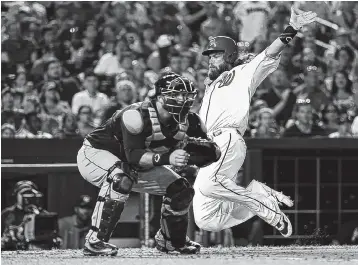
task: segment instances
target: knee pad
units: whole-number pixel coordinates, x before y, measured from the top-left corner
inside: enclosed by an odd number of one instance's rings
[[[166,194],[165,198],[166,197],[170,199],[169,202],[171,208],[175,211],[180,211],[184,210],[189,207],[190,204],[194,196],[194,190],[189,183],[185,178],[181,178],[176,180],[167,187]]]
[[[123,194],[128,194],[131,192],[134,181],[130,176],[124,173],[117,173],[111,178],[109,182],[110,182],[114,191]]]

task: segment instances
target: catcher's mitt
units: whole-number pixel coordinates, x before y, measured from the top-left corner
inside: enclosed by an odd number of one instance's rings
[[[209,165],[219,160],[221,156],[221,152],[217,144],[213,141],[200,138],[188,137],[186,140],[186,145],[184,148],[185,151],[190,154],[190,157],[188,163],[190,165],[195,165],[199,167],[204,167]]]

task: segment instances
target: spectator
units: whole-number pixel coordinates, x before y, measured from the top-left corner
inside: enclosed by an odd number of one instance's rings
[[[59,133],[58,137],[61,138],[78,138],[80,137],[78,128],[77,127],[76,116],[71,113],[65,113],[67,114],[63,116],[62,125],[63,125],[62,129]]]
[[[194,41],[198,42],[199,38],[199,32],[202,24],[207,18],[207,9],[204,2],[189,1],[187,2],[179,2],[178,5],[179,12],[178,16],[185,24],[188,27],[192,30],[194,34],[193,39]]]
[[[181,53],[181,71],[182,73],[187,72],[193,75],[195,75],[195,73],[193,67],[195,64],[195,59],[192,53],[193,52],[187,51]]]
[[[322,107],[330,102],[329,97],[324,93],[322,88],[319,87],[319,83],[317,71],[318,68],[315,66],[309,66],[305,69],[304,78],[304,83],[296,88],[295,88],[294,92],[299,99],[310,99],[311,105],[316,114],[317,113],[318,113]]]
[[[104,114],[104,120],[106,120],[110,118],[117,110],[120,110],[132,104],[137,101],[135,86],[134,86],[133,82],[132,82],[128,80],[122,80],[117,83],[116,88],[116,94],[111,104],[106,110]]]
[[[355,60],[355,55],[352,49],[348,46],[343,46],[337,50],[334,57],[335,57],[335,60],[337,60],[337,70],[347,72],[348,75],[352,75],[353,66],[354,58]]]
[[[17,74],[13,84],[13,88],[17,91],[24,93],[25,91],[25,87],[27,83],[27,79],[26,72],[21,72]]]
[[[257,120],[258,122],[258,114],[261,108],[268,108],[268,107],[267,103],[264,100],[258,99],[254,101],[250,107],[249,121],[249,125],[252,130],[258,126]],[[251,131],[250,134],[248,129],[246,132],[246,134],[247,132],[250,138],[251,136]]]
[[[123,52],[121,55],[120,63],[125,72],[129,73],[132,72],[132,62],[134,59],[133,53],[131,52]]]
[[[26,120],[26,124],[25,128],[23,128],[16,134],[16,138],[34,138],[45,139],[54,138],[51,134],[41,131],[42,123],[42,121],[38,113],[34,112],[33,112],[26,114],[25,118]]]
[[[295,117],[295,122],[288,128],[287,128],[283,134],[283,137],[307,137],[322,136],[326,135],[325,131],[320,127],[313,122],[313,109],[310,103],[309,99],[304,100],[298,99],[294,108]]]
[[[55,59],[48,61],[45,67],[45,70],[44,81],[39,84],[38,89],[40,93],[41,89],[46,82],[51,81],[56,81],[60,84],[58,84],[60,99],[64,101],[67,101],[70,105],[74,94],[76,94],[79,90],[79,88],[77,82],[72,78],[71,77],[67,78],[63,76],[63,68],[61,65],[60,61],[56,59]]]
[[[144,62],[138,60],[134,60],[132,63],[134,78],[134,82],[140,101],[143,101],[147,95],[148,91],[148,88],[145,83],[145,74],[146,66]]]
[[[25,85],[23,90],[24,96],[24,101],[29,97],[38,97],[38,93],[36,89],[34,89],[34,82],[32,80],[28,80]]]
[[[233,35],[230,31],[225,22],[224,18],[219,16],[218,11],[218,6],[219,5],[214,2],[209,2],[204,6],[207,10],[206,14],[208,16],[207,20],[202,23],[201,28],[201,32],[203,36],[206,40],[211,36],[219,36],[221,35],[233,37],[234,39],[238,39],[238,37]]]
[[[358,16],[357,12],[355,12],[357,9],[357,5],[355,1],[349,2],[351,1],[341,1],[340,0],[338,9],[334,12],[333,18],[333,22],[337,24],[342,28],[348,29],[352,29],[357,24]]]
[[[20,127],[24,116],[22,111],[16,110],[14,108],[14,94],[9,88],[5,88],[1,93],[2,94],[1,101],[2,99],[1,124],[8,123],[12,125],[17,129]]]
[[[63,101],[60,100],[60,95],[58,91],[60,90],[57,83],[53,81],[48,81],[50,82],[45,83],[42,89],[42,94],[40,95],[41,111],[43,115],[55,117],[60,117],[71,110],[69,105],[67,102]]]
[[[168,34],[173,35],[177,32],[177,28],[179,24],[179,23],[176,16],[170,16],[167,12],[166,14],[165,9],[168,5],[168,3],[158,2],[152,1],[149,5],[148,12],[150,23],[154,26],[154,30],[157,37],[164,34]]]
[[[88,232],[90,228],[91,224],[91,216],[93,209],[93,201],[91,197],[87,195],[82,195],[79,201],[74,208],[74,213],[73,215],[61,218],[58,222],[59,226],[59,234],[62,239],[61,249],[78,249],[83,248],[85,241],[85,236]]]
[[[338,131],[333,133],[329,134],[329,138],[351,138],[353,137],[351,129],[351,121],[346,117],[342,117],[339,121],[339,127]]]
[[[9,64],[20,64],[28,68],[36,58],[35,48],[33,44],[28,40],[22,38],[22,36],[19,23],[13,22],[7,26],[7,31],[9,38],[2,42],[2,56],[7,57],[6,62]]]
[[[98,60],[98,54],[100,47],[100,46],[97,40],[97,33],[98,35],[96,24],[94,21],[91,21],[87,23],[86,27],[82,41],[83,46],[79,49],[78,54],[80,55],[76,58],[77,60],[76,64],[77,62],[76,68],[79,69],[79,72],[84,71],[92,67],[94,63],[94,62]]]
[[[1,137],[4,138],[15,138],[15,127],[13,125],[5,123],[1,127]]]
[[[350,108],[354,107],[354,104],[352,88],[353,84],[351,80],[349,80],[348,75],[345,71],[339,71],[334,74],[333,79],[331,92],[331,96],[333,100],[339,107],[340,108],[346,110]]]
[[[143,38],[143,53],[145,57],[148,57],[151,53],[157,49],[157,45],[155,43],[155,32],[153,28],[153,25],[149,24],[145,24],[142,26]]]
[[[325,68],[325,64],[323,60],[316,55],[315,51],[311,48],[304,48],[302,52],[302,67],[303,69],[307,69],[307,67],[314,66],[321,68]]]
[[[95,129],[95,128],[92,124],[92,114],[93,116],[92,110],[90,106],[89,106],[84,105],[79,108],[77,118],[77,125],[79,134],[84,138],[84,137]]]
[[[83,86],[85,90],[81,91],[74,95],[72,102],[72,110],[73,114],[77,115],[80,107],[84,105],[88,105],[92,108],[94,115],[94,122],[97,127],[100,123],[102,118],[103,112],[104,107],[109,103],[107,95],[101,92],[98,92],[99,83],[97,75],[90,71],[86,71],[84,79]]]
[[[13,94],[14,104],[14,110],[21,111],[23,108],[23,101],[24,95],[21,91],[17,90],[15,90]]]
[[[270,108],[263,108],[258,111],[257,120],[257,128],[252,130],[251,131],[251,136],[254,138],[277,138],[279,135],[279,131],[276,127],[274,119],[273,112]]]
[[[40,113],[41,109],[40,102],[39,103],[39,98],[36,96],[27,96],[29,97],[25,97],[23,103],[23,110],[25,114],[27,114],[33,112]]]
[[[121,66],[120,62],[122,53],[126,51],[127,49],[127,43],[125,39],[124,38],[122,39],[117,39],[115,44],[115,48],[114,52],[109,52],[104,54],[99,60],[94,70],[94,72],[98,75],[115,76],[113,75],[119,74],[125,71],[123,67]]]
[[[269,76],[271,84],[271,89],[267,93],[262,95],[260,98],[266,102],[268,107],[272,109],[274,117],[279,125],[284,126],[287,122],[291,115],[296,99],[296,97],[288,86],[288,80],[286,75],[283,69],[278,69]]]
[[[178,74],[181,74],[181,66],[182,58],[179,53],[175,51],[169,55],[169,67],[164,70],[167,71],[171,71]]]
[[[9,88],[5,88],[7,89],[2,90],[2,98],[1,96],[2,102],[2,112],[12,112],[14,108],[14,100],[13,93]]]
[[[238,2],[235,7],[233,11],[236,20],[241,20],[241,29],[239,38],[241,41],[252,42],[256,38],[260,36],[266,36],[267,30],[267,24],[269,15],[271,10],[268,2],[260,1],[250,2],[252,1],[245,1],[241,2]],[[252,22],[255,21],[255,23]]]
[[[332,103],[328,103],[330,104],[325,105],[322,110],[321,113],[322,121],[322,125],[321,127],[328,133],[326,134],[330,134],[338,131],[339,127],[339,111],[338,107],[334,104]]]

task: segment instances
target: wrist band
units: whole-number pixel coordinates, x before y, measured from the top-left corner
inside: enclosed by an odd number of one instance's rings
[[[282,42],[282,43],[287,44],[292,40],[297,33],[298,31],[294,29],[291,25],[290,25],[286,27],[283,33],[281,33],[279,37]]]
[[[170,163],[169,161],[170,153],[162,153],[164,154],[155,153],[152,158],[152,162],[154,166],[156,166],[169,165]]]

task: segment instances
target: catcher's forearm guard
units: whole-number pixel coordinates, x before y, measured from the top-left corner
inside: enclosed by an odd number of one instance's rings
[[[210,140],[208,140],[200,138],[189,137],[186,141],[186,145],[184,149],[186,152],[190,154],[190,157],[188,163],[190,165],[195,165],[199,167],[205,167],[219,160],[221,156],[221,152],[220,149],[216,143]]]

